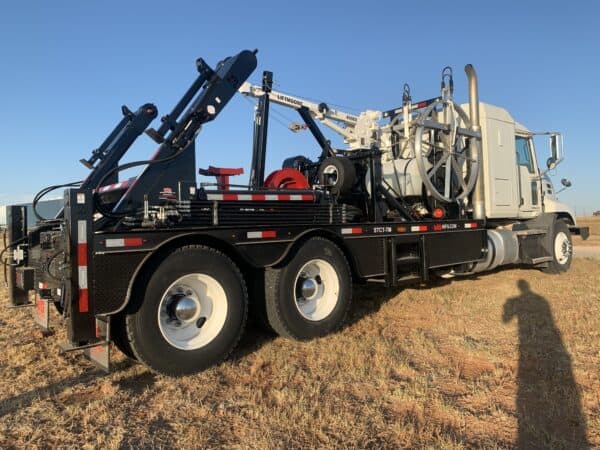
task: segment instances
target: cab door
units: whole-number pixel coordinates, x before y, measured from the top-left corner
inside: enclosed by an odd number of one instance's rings
[[[539,170],[537,166],[532,140],[530,136],[522,136],[516,135],[517,174],[519,197],[520,198],[518,216],[521,218],[529,218],[537,216],[541,211],[541,188],[539,176]]]

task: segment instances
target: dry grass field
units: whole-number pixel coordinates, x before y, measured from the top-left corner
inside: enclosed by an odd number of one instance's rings
[[[266,333],[251,325],[231,360],[200,374],[180,379],[157,376],[114,351],[114,373],[105,376],[78,354],[60,355],[55,344],[65,338],[57,314],[52,317],[55,335],[44,338],[34,329],[29,310],[0,309],[0,448],[260,448],[530,448],[581,448],[600,444],[600,260],[576,259],[569,274],[554,277],[535,270],[512,269],[451,282],[393,290],[369,285],[357,288],[349,325],[337,334],[308,343],[291,342]],[[6,305],[6,290],[0,291],[0,301]]]

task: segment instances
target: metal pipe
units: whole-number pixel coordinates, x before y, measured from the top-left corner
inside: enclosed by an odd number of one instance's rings
[[[483,177],[482,144],[481,139],[471,138],[469,148],[470,158],[477,162],[477,181],[472,194],[473,218],[479,220],[485,219],[485,201]],[[469,114],[473,131],[481,133],[479,113],[478,83],[476,71],[471,64],[467,64],[464,69],[468,79],[469,91]]]

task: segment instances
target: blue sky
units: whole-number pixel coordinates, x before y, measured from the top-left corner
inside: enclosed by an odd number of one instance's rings
[[[101,1],[10,2],[3,5],[0,21],[0,153],[3,159],[0,180],[0,204],[26,200],[46,185],[85,178],[87,171],[78,161],[97,147],[120,118],[120,105],[127,104],[132,110],[146,102],[155,102],[161,115],[167,113],[196,76],[194,61],[200,56],[212,64],[243,49],[259,48],[259,66],[250,81],[259,82],[262,70],[273,70],[277,89],[343,106],[348,112],[367,109],[383,110],[399,105],[404,81],[410,83],[414,99],[438,95],[440,71],[446,64],[454,67],[458,100],[466,100],[466,84],[462,68],[467,62],[475,65],[480,78],[480,100],[508,108],[516,119],[534,130],[559,130],[564,133],[567,159],[559,167],[555,178],[569,177],[574,186],[560,195],[562,200],[576,207],[578,214],[600,209],[600,155],[596,104],[600,99],[600,44],[596,23],[600,8],[593,2],[515,2],[505,1],[410,2],[299,2]],[[205,126],[197,141],[197,164],[248,168],[251,156],[252,104],[240,96],[232,101],[216,121]],[[318,149],[308,134],[293,134],[283,125],[298,118],[294,111],[278,109],[270,128],[267,169],[277,168],[285,157],[300,154],[316,157]],[[145,158],[153,153],[155,144],[143,135],[128,155],[127,161]],[[546,161],[545,148],[537,150]]]

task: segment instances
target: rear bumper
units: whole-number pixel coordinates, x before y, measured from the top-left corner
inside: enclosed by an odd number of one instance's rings
[[[588,227],[569,226],[569,229],[571,233],[572,234],[581,236],[582,240],[587,240],[589,236],[589,227]]]

